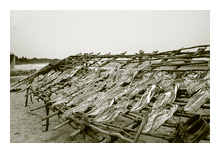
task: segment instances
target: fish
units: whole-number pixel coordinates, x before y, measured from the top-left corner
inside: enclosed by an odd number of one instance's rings
[[[152,132],[156,130],[167,120],[172,117],[175,112],[177,111],[178,107],[178,105],[174,104],[173,104],[171,108],[168,109],[163,107],[159,107],[155,109],[154,109],[148,114],[148,118],[147,123],[144,127],[142,131],[142,132],[146,134],[147,133]]]
[[[132,112],[137,111],[138,111],[144,108],[149,104],[151,99],[154,95],[156,90],[156,85],[153,85],[149,88],[148,88],[142,96],[140,100],[136,103],[134,104],[130,111]]]
[[[58,105],[65,103],[67,103],[69,101],[70,97],[62,95],[62,96],[55,99],[53,104],[50,106],[53,108]]]
[[[126,112],[126,108],[130,103],[131,102],[127,101],[126,102],[127,98],[123,98],[122,100],[115,105],[112,105],[106,109],[103,113],[99,114],[98,116],[93,119],[95,119],[94,121],[98,122],[102,122],[106,123],[113,122],[117,116],[121,113],[125,113]]]
[[[194,93],[198,92],[200,89],[209,88],[210,86],[210,80],[204,80],[206,81],[202,80],[198,80],[197,82],[192,82],[188,85],[187,90],[187,92],[191,95]]]
[[[154,102],[152,110],[153,109],[155,109],[163,105],[163,106],[169,103],[173,103],[175,101],[177,93],[178,87],[179,89],[179,84],[177,83],[175,83],[174,88],[169,91],[166,92],[159,95],[158,99]]]
[[[97,122],[103,122],[108,120],[111,115],[112,114],[116,111],[116,107],[112,106],[111,106],[106,109],[104,111],[94,118],[94,121]]]
[[[196,112],[200,109],[202,105],[206,103],[208,100],[209,102],[210,96],[210,92],[209,90],[201,89],[200,90],[200,91],[191,97],[187,103],[184,108],[184,111],[189,112]]]
[[[115,87],[111,89],[101,95],[96,101],[94,105],[95,107],[87,113],[88,117],[90,115],[95,116],[102,112],[110,106],[112,102],[113,96],[114,98],[117,94],[121,93],[122,90],[121,89],[123,88],[119,87]]]

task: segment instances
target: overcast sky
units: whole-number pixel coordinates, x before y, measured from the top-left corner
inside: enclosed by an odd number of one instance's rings
[[[24,56],[30,58],[36,57],[39,58],[64,58],[79,53],[92,52],[96,53],[101,52],[102,54],[109,53],[115,54],[127,51],[127,54],[133,54],[142,50],[146,52],[151,52],[155,50],[163,51],[177,49],[184,47],[188,47],[196,45],[201,45],[210,44],[210,11],[11,11],[10,32],[10,51],[19,57]]]

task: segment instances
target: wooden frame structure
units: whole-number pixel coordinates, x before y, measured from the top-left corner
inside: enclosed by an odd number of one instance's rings
[[[128,121],[126,124],[122,125],[95,122],[92,118],[87,116],[83,113],[74,112],[66,118],[60,117],[60,116],[72,108],[63,103],[59,105],[53,106],[53,100],[51,100],[51,95],[55,92],[51,90],[48,82],[48,87],[43,89],[33,89],[32,85],[35,79],[39,77],[40,75],[45,76],[52,70],[63,72],[72,69],[79,70],[73,75],[79,75],[81,78],[87,74],[81,74],[81,69],[88,72],[93,71],[89,68],[98,68],[102,72],[108,71],[108,69],[101,69],[105,66],[112,63],[117,63],[116,70],[125,70],[129,64],[137,63],[138,66],[148,61],[149,66],[146,68],[140,71],[142,74],[152,72],[166,72],[169,74],[175,73],[179,75],[183,75],[187,73],[200,73],[200,75],[206,75],[210,70],[209,66],[210,56],[210,52],[209,45],[203,45],[191,47],[178,49],[178,50],[160,52],[156,51],[149,53],[145,53],[141,50],[139,53],[132,55],[126,55],[126,52],[116,55],[108,54],[104,55],[89,53],[91,54],[81,54],[70,56],[62,60],[55,64],[50,64],[43,68],[39,71],[15,83],[10,87],[17,88],[22,84],[27,83],[25,107],[28,105],[28,98],[32,102],[32,97],[42,100],[45,104],[31,110],[29,111],[35,111],[44,107],[46,111],[46,116],[41,120],[46,120],[46,124],[45,131],[49,130],[49,118],[57,115],[63,120],[63,123],[53,128],[55,130],[67,124],[68,124],[76,130],[69,137],[73,137],[80,133],[86,134],[96,139],[100,142],[113,142],[118,139],[122,140],[124,142],[138,142],[141,135],[144,135],[163,139],[169,141],[171,133],[163,133],[152,132],[145,133],[142,131],[148,120],[148,114],[151,112],[154,101],[150,102],[148,106],[136,113],[130,112],[128,107],[126,112],[119,115],[123,119]],[[173,104],[177,104],[182,109],[187,103],[190,97],[186,93],[186,88],[178,88],[178,95]],[[192,113],[188,113],[179,109],[173,114],[173,117],[180,118],[188,118],[196,114],[201,114],[209,123],[210,119],[210,114]],[[174,123],[164,122],[160,127],[169,128],[171,132],[178,126],[179,122]],[[59,85],[56,90],[56,92],[66,87],[70,87],[65,83],[60,80]],[[210,101],[208,101],[200,108],[208,110],[210,109]],[[141,98],[142,94],[136,94],[134,101]],[[209,141],[209,137],[204,139]],[[53,113],[49,114],[51,109]]]

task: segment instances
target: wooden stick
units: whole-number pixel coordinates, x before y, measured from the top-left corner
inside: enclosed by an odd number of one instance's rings
[[[175,114],[174,112],[174,116],[188,117],[192,117],[194,115],[198,115],[195,113],[180,113],[176,112]],[[206,119],[210,117],[210,115],[200,115]]]
[[[127,137],[133,138],[133,136],[132,136],[125,131],[124,131],[123,127],[121,127],[113,125],[106,124],[96,123],[93,122],[93,126],[95,123],[96,126],[100,126],[105,128],[108,129],[116,131],[120,133],[124,133],[122,134],[129,136]]]
[[[59,112],[55,112],[51,114],[46,116],[43,118],[42,117],[42,121],[50,117],[57,115]]]
[[[25,107],[27,107],[28,99],[29,88],[27,88],[26,95]]]
[[[187,69],[182,69],[184,70],[178,69],[161,69],[163,70],[157,69],[153,69],[143,70],[144,72],[148,72],[161,71],[175,72],[180,72],[193,71],[206,71],[210,69],[202,68],[198,69],[197,67],[197,69],[189,68]]]
[[[101,129],[91,124],[88,125],[91,127],[91,128],[100,132],[107,135],[114,136],[118,137],[124,141],[132,143],[133,141],[130,139],[123,136],[119,133],[109,132]]]
[[[199,46],[195,46],[186,48],[182,48],[177,50],[168,51],[164,51],[159,53],[143,53],[143,55],[154,56],[158,55],[162,54],[161,55],[166,53],[175,52],[181,50],[181,51],[183,50],[187,50],[195,48],[204,47],[208,47],[211,45],[203,45]],[[120,58],[131,58],[135,55],[129,55],[120,54],[116,55],[91,55],[88,57],[93,58],[115,58],[113,57]],[[72,57],[80,57],[83,55],[71,55],[73,56],[69,56]]]
[[[70,134],[71,139],[72,138],[79,134],[81,131],[82,130],[78,129],[77,130]]]
[[[195,48],[204,47],[210,47],[210,45],[198,45],[200,46],[195,46],[184,48],[178,49],[182,51],[183,50],[187,50]],[[170,52],[179,51],[177,50],[174,50],[170,51],[165,51],[158,53],[161,54],[162,54]]]
[[[175,64],[170,63],[166,63],[156,64],[152,64],[151,67],[155,67],[168,66],[189,66],[193,65],[200,66],[208,66],[208,60],[207,62],[197,63],[191,63],[177,64],[173,63]]]
[[[31,92],[29,96],[30,96],[30,99],[33,105],[32,94]]]
[[[69,123],[70,121],[71,120],[66,120],[66,121],[53,128],[53,130],[55,130]]]
[[[125,137],[119,133],[109,132],[101,129],[92,124],[85,122],[83,124],[89,127],[96,131],[101,132],[101,133],[115,137],[118,137],[123,140],[127,142],[134,142],[130,139]],[[81,122],[80,122],[72,116],[69,117],[69,118],[78,124],[82,124]]]
[[[146,112],[143,114],[143,118],[140,126],[138,130],[136,136],[135,134],[134,142],[136,143],[138,140],[142,131],[142,130],[147,122],[148,118],[148,112]]]
[[[46,106],[46,104],[43,105],[33,109],[30,109],[30,111],[34,111],[42,108]]]
[[[48,131],[49,125],[49,118],[47,118],[46,121],[46,127],[45,131]],[[48,106],[46,104],[45,110],[46,108],[46,116],[49,116],[49,110],[50,110]]]
[[[201,108],[206,109],[210,109],[210,104],[203,104],[201,107]],[[179,102],[175,101],[174,103],[178,104],[180,106],[184,106],[188,103],[183,102]]]

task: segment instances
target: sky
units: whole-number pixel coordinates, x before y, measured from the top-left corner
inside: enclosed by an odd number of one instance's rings
[[[36,58],[57,58],[61,59],[81,52],[86,53],[94,52],[95,53],[101,52],[103,54],[111,53],[112,54],[118,54],[127,51],[127,54],[133,54],[142,50],[150,53],[155,50],[164,51],[178,49],[185,47],[210,44],[210,11],[206,10],[184,11],[148,11],[144,10],[130,11],[78,11],[74,10],[52,11],[50,10],[46,11],[10,10],[10,51],[19,57]]]

